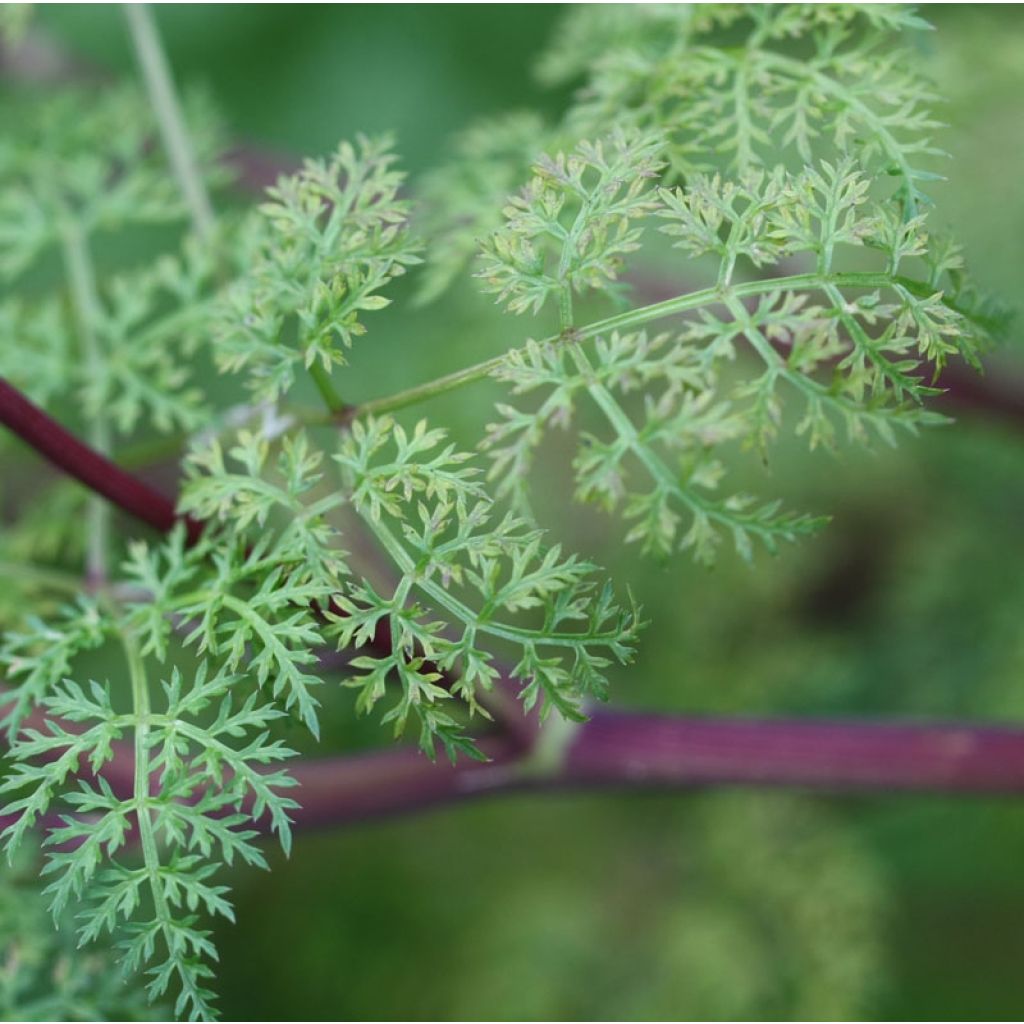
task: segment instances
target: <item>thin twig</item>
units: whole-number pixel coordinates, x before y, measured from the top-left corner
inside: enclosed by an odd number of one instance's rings
[[[124,8],[137,56],[171,166],[190,212],[195,230],[201,238],[209,238],[214,228],[214,214],[177,96],[169,66],[148,4],[127,3]]]

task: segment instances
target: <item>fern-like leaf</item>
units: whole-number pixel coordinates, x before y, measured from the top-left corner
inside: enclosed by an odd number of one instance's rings
[[[411,713],[420,719],[422,744],[427,750],[439,739],[450,755],[468,745],[451,716],[437,707],[455,694],[476,708],[478,694],[491,688],[499,673],[493,663],[496,649],[516,651],[513,675],[522,681],[527,708],[540,701],[546,713],[553,706],[569,717],[579,718],[582,697],[605,695],[605,670],[614,661],[628,661],[638,623],[636,611],[617,608],[608,589],[595,588],[592,565],[544,544],[542,534],[519,517],[496,511],[467,455],[444,443],[444,433],[419,423],[411,435],[386,418],[356,424],[337,457],[353,505],[393,563],[399,579],[386,597],[362,583],[339,602],[346,613],[331,630],[343,646],[367,642],[382,618],[390,625],[393,649],[389,655],[363,655],[352,664],[363,673],[351,684],[360,687],[360,705],[368,709],[384,696],[389,677],[400,683],[400,697],[385,716],[400,733]],[[437,672],[431,665],[458,672],[452,693],[439,686]]]
[[[580,137],[602,132],[610,121],[668,129],[666,156],[676,177],[723,166],[734,174],[792,159],[804,163],[839,152],[854,152],[866,171],[894,176],[905,217],[917,216],[929,201],[922,188],[938,176],[929,166],[940,153],[931,139],[939,124],[931,114],[932,90],[915,70],[898,36],[928,26],[909,9],[893,5],[751,5],[664,6],[617,27],[613,38],[609,16],[582,9],[572,15],[566,38],[590,39],[589,82],[569,117],[570,130]],[[580,58],[566,60],[564,44],[545,60],[547,78],[578,73]]]
[[[419,244],[408,234],[409,203],[397,196],[404,176],[395,169],[389,140],[360,138],[356,146],[343,141],[329,160],[309,160],[298,174],[283,178],[268,191],[269,201],[261,205],[245,276],[228,293],[218,313],[216,352],[221,369],[235,372],[245,369],[256,396],[272,401],[292,387],[297,369],[318,367],[324,373],[345,362],[344,350],[365,331],[364,314],[386,307],[391,301],[379,292],[418,261]]]

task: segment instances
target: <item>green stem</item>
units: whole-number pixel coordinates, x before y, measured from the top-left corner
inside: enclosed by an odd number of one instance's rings
[[[761,358],[768,370],[800,392],[810,402],[825,403],[845,415],[866,417],[872,415],[840,392],[835,392],[825,385],[801,372],[793,370],[782,355],[776,350],[760,329],[751,319],[741,303],[731,299],[727,307],[757,355]],[[876,420],[880,413],[874,413]]]
[[[744,298],[786,289],[820,288],[830,283],[843,287],[860,287],[875,288],[892,286],[894,280],[889,274],[866,272],[850,272],[831,275],[825,278],[816,271],[776,278],[742,283],[723,288],[717,285],[611,316],[575,330],[574,337],[581,342],[614,330],[626,329],[716,303],[724,303],[729,296]],[[355,407],[354,416],[378,415],[395,411],[441,395],[488,377],[505,363],[509,353],[504,353],[463,369],[391,395],[363,403]],[[560,338],[552,335],[541,344],[555,344]]]
[[[727,305],[731,299],[743,299],[777,291],[806,288],[826,290],[831,286],[857,288],[891,288],[898,286],[918,297],[927,297],[937,290],[926,283],[905,277],[876,272],[850,272],[821,275],[817,271],[731,285],[717,285],[611,316],[573,330],[572,337],[578,341],[587,341],[610,331],[627,329],[716,303]],[[416,386],[347,408],[351,418],[388,414],[430,400],[492,376],[518,348],[506,352]],[[287,411],[297,423],[306,426],[322,426],[338,422],[334,412],[325,415],[319,410],[295,408]],[[987,330],[997,330],[997,325],[990,319],[968,310],[943,295],[943,304],[959,315]],[[545,338],[540,344],[556,344],[563,336],[558,335]]]
[[[421,574],[409,553],[391,531],[379,520],[374,520],[372,516],[360,513],[369,528],[405,576],[411,578],[416,586],[454,617],[481,632],[521,645],[561,646],[575,648],[602,641],[612,641],[618,637],[618,632],[592,634],[555,632],[543,633],[526,628],[485,620],[442,587]]]
[[[325,404],[332,416],[338,416],[345,412],[348,407],[334,387],[331,381],[329,373],[318,360],[309,367],[309,373],[317,387]]]
[[[94,268],[84,234],[75,220],[68,215],[61,229],[63,257],[88,378],[93,382],[102,377],[105,371],[103,355],[96,335],[96,329],[101,313]],[[110,510],[108,502],[99,496],[92,496],[88,506],[88,534],[86,558],[86,576],[91,585],[102,585],[106,579],[109,552]],[[102,410],[97,410],[91,419],[88,433],[90,445],[102,455],[109,455],[112,443],[109,425]]]
[[[356,407],[355,414],[359,416],[389,413],[452,391],[490,376],[494,371],[501,367],[506,360],[508,352],[499,355],[417,386],[412,387],[385,397],[364,402]]]
[[[202,239],[209,239],[214,225],[214,213],[201,175],[193,146],[185,124],[168,62],[148,5],[130,3],[125,5],[125,12],[136,53],[172,169],[190,212],[195,230]]]
[[[705,499],[684,485],[677,474],[661,461],[649,445],[642,443],[635,425],[612,394],[595,376],[591,365],[585,354],[578,347],[573,350],[574,361],[586,381],[587,391],[621,441],[640,461],[656,485],[675,496],[695,514],[702,515],[731,527],[735,524],[736,517],[725,514],[714,502]]]
[[[846,312],[842,294],[831,284],[824,289],[836,309],[840,311],[839,319],[849,334],[856,350],[872,365],[879,375],[889,382],[898,398],[902,398],[910,385],[910,381],[879,350],[878,346],[856,318]],[[868,386],[872,392],[876,389],[876,385],[872,384]]]
[[[161,869],[161,865],[151,811],[149,733],[152,725],[148,681],[140,651],[131,633],[126,630],[121,632],[121,640],[128,664],[135,721],[133,795],[142,853],[157,918],[166,930],[171,916],[163,890],[157,881]]]

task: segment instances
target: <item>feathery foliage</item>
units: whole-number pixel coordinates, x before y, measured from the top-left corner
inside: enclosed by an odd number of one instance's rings
[[[49,850],[43,875],[53,877],[45,889],[53,914],[59,918],[69,906],[78,905],[77,930],[81,944],[112,935],[128,972],[146,971],[150,998],[163,997],[172,982],[179,988],[174,1011],[194,1019],[210,1017],[212,995],[207,986],[216,952],[197,912],[233,918],[226,887],[209,881],[219,864],[239,861],[266,866],[249,823],[266,814],[286,850],[290,844],[288,810],[296,804],[279,791],[293,784],[284,770],[263,771],[292,756],[292,751],[268,736],[268,727],[282,712],[251,694],[243,701],[231,695],[238,677],[200,667],[187,685],[177,669],[163,685],[162,710],[150,711],[149,684],[138,650],[125,643],[133,694],[133,710],[120,713],[114,706],[110,684],[62,682],[37,703],[47,720],[39,727],[23,727],[11,746],[12,768],[0,789],[13,796],[4,812],[16,818],[2,833],[8,851],[16,851],[28,832],[47,813],[59,816],[43,842]],[[141,864],[127,847],[129,837],[137,837],[142,853]]]
[[[584,353],[579,332],[566,320],[562,335],[515,351],[493,371],[519,394],[539,393],[542,402],[529,411],[503,404],[486,437],[500,491],[524,498],[524,477],[548,427],[569,425],[580,397],[589,396],[606,418],[612,436],[583,435],[575,464],[578,498],[622,510],[632,524],[627,537],[660,554],[691,547],[699,561],[712,560],[719,531],[730,532],[739,551],[749,558],[753,538],[774,549],[776,542],[816,528],[823,520],[779,512],[777,503],[759,504],[742,494],[717,499],[725,469],[718,449],[729,442],[744,441],[764,451],[782,425],[784,387],[804,406],[795,427],[812,445],[833,445],[839,425],[853,442],[866,442],[872,434],[892,443],[896,431],[944,421],[923,404],[935,392],[924,376],[926,363],[937,369],[955,355],[976,363],[978,350],[986,344],[988,315],[963,280],[959,250],[929,240],[921,214],[906,222],[893,205],[871,200],[870,180],[847,158],[796,174],[750,170],[739,180],[696,174],[685,187],[659,189],[656,213],[664,233],[699,266],[709,283],[677,298],[618,316],[585,330],[596,339],[594,359]],[[510,252],[531,238],[516,209],[483,252],[484,267],[491,267],[495,248]],[[673,315],[685,315],[681,330],[655,335],[621,329]],[[510,268],[503,283],[503,294],[529,295],[538,276]],[[737,381],[731,367],[741,346],[750,348],[761,364],[758,371]],[[623,171],[623,178],[635,182],[648,170],[646,162]],[[632,393],[643,394],[642,409],[632,414],[624,405]],[[689,528],[679,537],[681,511],[690,516]],[[631,484],[640,468],[649,487]],[[706,275],[708,260],[717,261],[717,271]],[[619,248],[614,242],[606,248],[613,259]]]
[[[926,164],[940,153],[930,137],[940,126],[928,108],[934,98],[902,41],[908,33],[928,26],[908,8],[894,5],[739,5],[719,4],[689,7],[662,5],[629,20],[622,14],[579,8],[539,68],[547,81],[571,79],[583,72],[588,80],[568,118],[572,132],[583,137],[602,131],[612,119],[645,128],[669,126],[666,154],[674,178],[721,167],[736,175],[779,161],[807,163],[836,152],[854,152],[863,171],[896,177],[900,202],[908,217],[916,215],[927,201],[921,186],[937,177]]]
[[[495,509],[467,455],[444,443],[444,434],[420,421],[411,435],[387,419],[356,423],[337,456],[353,506],[402,575],[388,598],[364,581],[338,603],[345,614],[334,630],[342,647],[371,637],[381,619],[387,617],[393,649],[387,656],[362,656],[352,663],[360,672],[350,684],[360,688],[360,704],[368,708],[383,696],[388,675],[395,674],[402,684],[402,696],[384,717],[400,732],[412,709],[421,721],[421,741],[428,749],[436,736],[448,750],[470,749],[449,715],[435,707],[437,702],[455,695],[464,699],[471,710],[478,710],[477,691],[491,689],[499,674],[488,646],[499,642],[516,650],[513,677],[524,681],[523,700],[528,709],[542,699],[544,712],[555,706],[567,717],[580,718],[580,700],[586,695],[605,696],[607,666],[628,661],[638,624],[636,611],[617,608],[609,585],[595,589],[593,566],[544,543],[542,533],[518,516]],[[437,685],[438,669],[459,671],[450,692]],[[458,635],[444,637],[445,627],[455,627]],[[428,614],[419,601],[425,600],[436,610]],[[464,589],[469,596],[464,602],[456,591]],[[535,624],[521,624],[524,612]]]
[[[584,694],[602,695],[607,655],[624,662],[629,656],[637,616],[617,609],[607,588],[595,596],[592,566],[572,556],[561,558],[558,546],[543,548],[541,532],[516,516],[496,511],[467,455],[443,443],[443,432],[419,424],[411,437],[391,419],[355,423],[334,459],[341,471],[340,490],[321,486],[320,456],[311,452],[304,432],[284,440],[274,474],[267,464],[266,445],[245,433],[226,461],[218,445],[193,455],[183,508],[223,521],[227,536],[213,534],[187,553],[180,538],[170,557],[174,569],[138,559],[131,573],[155,597],[137,610],[147,623],[147,649],[163,649],[171,612],[196,620],[185,642],[200,641],[200,651],[227,654],[229,669],[236,670],[245,650],[259,683],[271,677],[287,708],[295,705],[309,728],[316,732],[316,701],[307,691],[320,680],[305,669],[316,660],[313,650],[328,638],[342,648],[371,646],[382,622],[387,622],[390,649],[357,654],[351,665],[359,671],[345,684],[359,690],[356,707],[365,713],[386,697],[389,680],[399,683],[399,697],[383,717],[399,736],[411,715],[419,721],[421,746],[430,753],[439,741],[452,758],[457,751],[476,754],[463,723],[442,707],[460,698],[471,713],[486,713],[479,700],[498,680],[494,651],[513,644],[519,653],[513,675],[523,681],[526,706],[542,701],[574,716]],[[339,532],[324,517],[341,506],[351,508],[379,543],[398,579],[389,597],[379,594],[379,586],[348,566]],[[217,567],[211,585],[197,590],[188,565],[199,565],[206,557]],[[442,670],[456,677],[450,689],[439,684]],[[281,510],[288,514],[277,531],[270,525]],[[476,596],[472,606],[461,598],[463,585]],[[456,639],[442,634],[456,625],[462,634]],[[331,622],[326,629],[316,608]]]
[[[390,301],[379,290],[418,262],[417,244],[408,233],[408,202],[397,197],[404,176],[395,169],[390,140],[360,138],[356,146],[344,141],[328,161],[308,160],[300,173],[282,179],[268,191],[269,201],[260,207],[259,227],[254,230],[246,273],[230,291],[218,316],[216,354],[222,370],[247,370],[250,385],[258,398],[272,402],[292,387],[297,368],[315,369],[325,374],[345,362],[344,350],[366,330],[362,314],[386,307]]]
[[[48,253],[57,253],[66,274],[66,286],[29,300],[6,296],[0,304],[0,325],[15,342],[0,349],[0,372],[44,406],[69,400],[91,423],[102,417],[116,432],[127,436],[143,421],[158,430],[193,429],[207,415],[199,392],[189,378],[189,355],[194,349],[198,304],[211,283],[215,267],[212,253],[186,239],[181,255],[162,253],[152,264],[98,276],[93,249],[98,240],[112,233],[123,234],[152,223],[172,223],[183,218],[184,208],[172,180],[150,140],[156,125],[143,99],[132,89],[109,89],[95,95],[64,93],[34,103],[11,102],[11,134],[0,148],[0,278],[11,282],[39,265]],[[212,138],[205,149],[217,152]]]
[[[956,245],[932,234],[926,222],[933,127],[928,95],[899,40],[921,23],[902,7],[712,5],[574,11],[538,70],[545,81],[586,83],[557,124],[523,112],[469,130],[412,202],[388,139],[358,138],[278,182],[250,217],[219,216],[212,232],[181,230],[187,209],[157,141],[184,132],[130,89],[61,95],[13,109],[0,151],[0,277],[20,290],[0,299],[0,374],[110,457],[166,433],[172,455],[188,447],[178,511],[203,527],[121,543],[102,501],[51,485],[0,538],[0,568],[13,582],[0,597],[9,761],[6,847],[13,853],[44,831],[46,897],[59,919],[72,914],[80,941],[112,944],[129,973],[144,972],[150,997],[173,996],[177,1015],[211,1018],[214,950],[207,919],[233,915],[220,864],[266,865],[256,835],[267,830],[291,848],[291,735],[318,741],[323,718],[345,714],[339,693],[433,755],[479,757],[480,720],[498,716],[508,688],[529,708],[579,721],[607,691],[612,667],[631,661],[641,616],[588,561],[550,540],[529,510],[529,469],[553,429],[575,429],[575,496],[625,518],[627,540],[665,560],[681,549],[707,564],[728,538],[743,557],[816,530],[825,520],[746,495],[728,476],[749,448],[765,459],[782,430],[794,430],[814,448],[892,440],[944,419],[929,408],[936,373],[951,358],[975,364],[1001,322],[970,286]],[[422,260],[413,226],[427,237],[419,299],[435,299],[468,269],[501,307],[544,325],[503,355],[365,405],[347,405],[336,386],[352,343],[393,299],[395,281]],[[407,428],[388,414],[492,375],[511,391],[481,442],[490,464],[422,420]],[[127,268],[106,258],[103,241],[154,224],[176,227],[170,247]],[[211,118],[192,106],[198,182],[219,183]],[[239,379],[254,401],[228,407],[202,371],[208,361]],[[656,262],[669,296],[646,304],[637,279]],[[333,647],[345,654],[341,688],[329,686],[323,666]],[[327,411],[295,406],[307,372]],[[118,669],[94,670],[113,651]]]
[[[504,224],[483,243],[479,278],[512,313],[538,312],[549,298],[557,300],[564,327],[572,323],[572,296],[590,290],[611,291],[625,256],[638,250],[641,230],[632,224],[657,208],[650,186],[662,165],[657,157],[662,147],[660,134],[615,133],[605,142],[581,143],[572,154],[543,157],[533,166],[533,176],[522,192],[511,197],[504,211]]]

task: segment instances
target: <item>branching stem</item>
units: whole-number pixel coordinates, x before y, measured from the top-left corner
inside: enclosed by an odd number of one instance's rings
[[[128,630],[122,630],[120,636],[128,665],[133,705],[134,729],[134,745],[133,798],[143,859],[157,917],[166,928],[171,915],[162,889],[157,881],[161,866],[151,811],[149,735],[151,729],[149,686],[142,657],[134,638]]]
[[[723,288],[717,285],[617,314],[575,329],[574,334],[579,341],[589,340],[612,331],[631,328],[710,305],[723,302],[731,295],[740,299],[788,289],[822,288],[829,284],[844,287],[880,288],[892,286],[893,278],[887,274],[868,272],[848,272],[823,276],[815,271],[776,278],[746,282]],[[507,352],[466,368],[389,396],[364,402],[354,408],[352,416],[377,415],[393,412],[455,390],[486,378],[503,365],[508,357]],[[541,344],[554,344],[559,338],[553,335]]]
[[[550,632],[540,633],[532,629],[494,621],[480,616],[439,584],[428,578],[425,573],[419,572],[411,556],[394,534],[380,521],[374,521],[370,515],[363,519],[404,575],[414,579],[417,587],[459,621],[468,624],[473,623],[479,631],[516,644],[530,644],[535,643],[539,646],[560,646],[576,648],[604,640],[612,643],[619,634],[617,630],[610,630],[606,633],[572,633]]]

